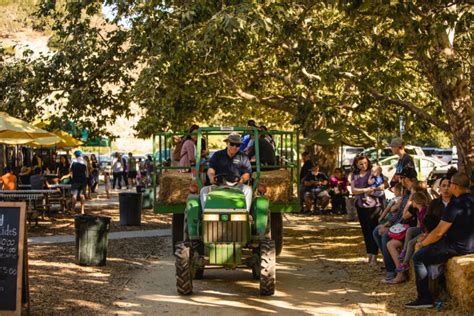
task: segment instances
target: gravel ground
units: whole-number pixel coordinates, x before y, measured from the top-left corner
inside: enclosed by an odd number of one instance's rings
[[[29,246],[29,273],[32,314],[110,314],[111,308],[123,299],[128,285],[138,283],[151,267],[161,263],[168,265],[171,252],[171,240],[167,237],[153,237],[116,240],[109,240],[107,265],[102,267],[83,267],[75,263],[75,244],[39,245]],[[401,285],[385,285],[380,282],[384,275],[380,257],[378,268],[369,268],[365,263],[364,244],[358,224],[354,222],[348,223],[340,216],[310,216],[292,215],[292,221],[299,224],[285,231],[285,239],[296,240],[298,245],[303,243],[312,250],[306,260],[316,260],[318,266],[328,273],[335,273],[330,283],[336,288],[354,287],[361,288],[362,292],[382,306],[383,314],[424,314],[419,311],[413,312],[406,310],[402,305],[415,297],[415,285],[413,280]],[[144,211],[141,227],[123,227],[118,225],[118,208],[112,207],[108,209],[92,209],[87,212],[92,214],[112,216],[112,231],[138,229],[170,228],[170,215],[157,215],[148,210]],[[39,227],[30,227],[28,236],[40,236],[73,234],[74,230],[73,217],[56,213],[52,222],[41,222]],[[445,315],[462,314],[459,308],[446,299],[444,309],[436,314]],[[309,269],[307,277],[312,278],[316,272]],[[347,304],[358,304],[351,301],[351,296],[347,294]],[[338,270],[344,271],[345,278],[338,277]],[[286,244],[285,249],[290,249],[296,245]]]
[[[104,314],[119,297],[122,290],[133,277],[137,273],[152,262],[167,254],[171,253],[171,238],[155,237],[149,238],[138,238],[109,241],[106,267],[92,267],[80,266],[75,263],[75,244],[46,245],[48,246],[38,245],[29,247],[29,270],[31,309],[31,314],[72,314],[77,315],[94,314]]]

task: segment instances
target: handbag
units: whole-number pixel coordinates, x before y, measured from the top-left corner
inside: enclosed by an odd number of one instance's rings
[[[411,226],[407,224],[402,224],[398,223],[390,227],[388,233],[389,238],[394,239],[400,240],[404,239],[408,228]]]

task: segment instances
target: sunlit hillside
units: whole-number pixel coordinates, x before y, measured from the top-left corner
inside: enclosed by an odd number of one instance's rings
[[[40,53],[49,53],[48,43],[51,34],[34,30],[32,26],[35,18],[31,15],[38,0],[22,0],[18,1],[6,0],[0,0],[0,42],[3,48],[7,48],[12,53],[14,52],[16,57],[20,58],[26,49],[30,49],[34,52],[34,56]],[[133,127],[138,121],[141,114],[137,106],[131,105],[131,109],[134,116],[129,118],[120,118],[110,127],[110,131],[118,137],[116,141],[112,144],[112,150],[131,151],[138,153],[143,153],[150,152],[152,148],[151,140],[142,140],[134,138],[134,132]]]

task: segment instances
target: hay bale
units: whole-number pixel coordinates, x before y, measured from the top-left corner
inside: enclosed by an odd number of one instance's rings
[[[469,313],[474,313],[474,253],[469,255],[454,257],[449,260],[447,264],[446,274],[447,288],[452,297],[462,309]]]
[[[260,173],[260,183],[267,185],[267,191],[265,195],[272,202],[284,203],[288,203],[292,199],[291,180],[290,174],[288,170],[280,169],[281,170],[264,171]]]
[[[163,204],[176,204],[185,203],[189,194],[189,187],[193,182],[192,178],[191,173],[163,173],[160,177],[160,187],[158,197],[158,201]]]

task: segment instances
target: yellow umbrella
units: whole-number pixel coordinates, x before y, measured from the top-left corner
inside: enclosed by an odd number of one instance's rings
[[[48,137],[38,138],[27,144],[36,147],[50,147],[54,146],[59,147],[77,147],[83,144],[82,142],[76,139],[69,134],[65,132],[61,131],[52,131],[56,136],[52,137]]]
[[[42,129],[36,127],[26,122],[19,119],[13,117],[4,112],[0,112],[0,143],[3,144],[13,145],[26,144],[30,142],[34,139],[42,137],[57,137],[57,136]]]

